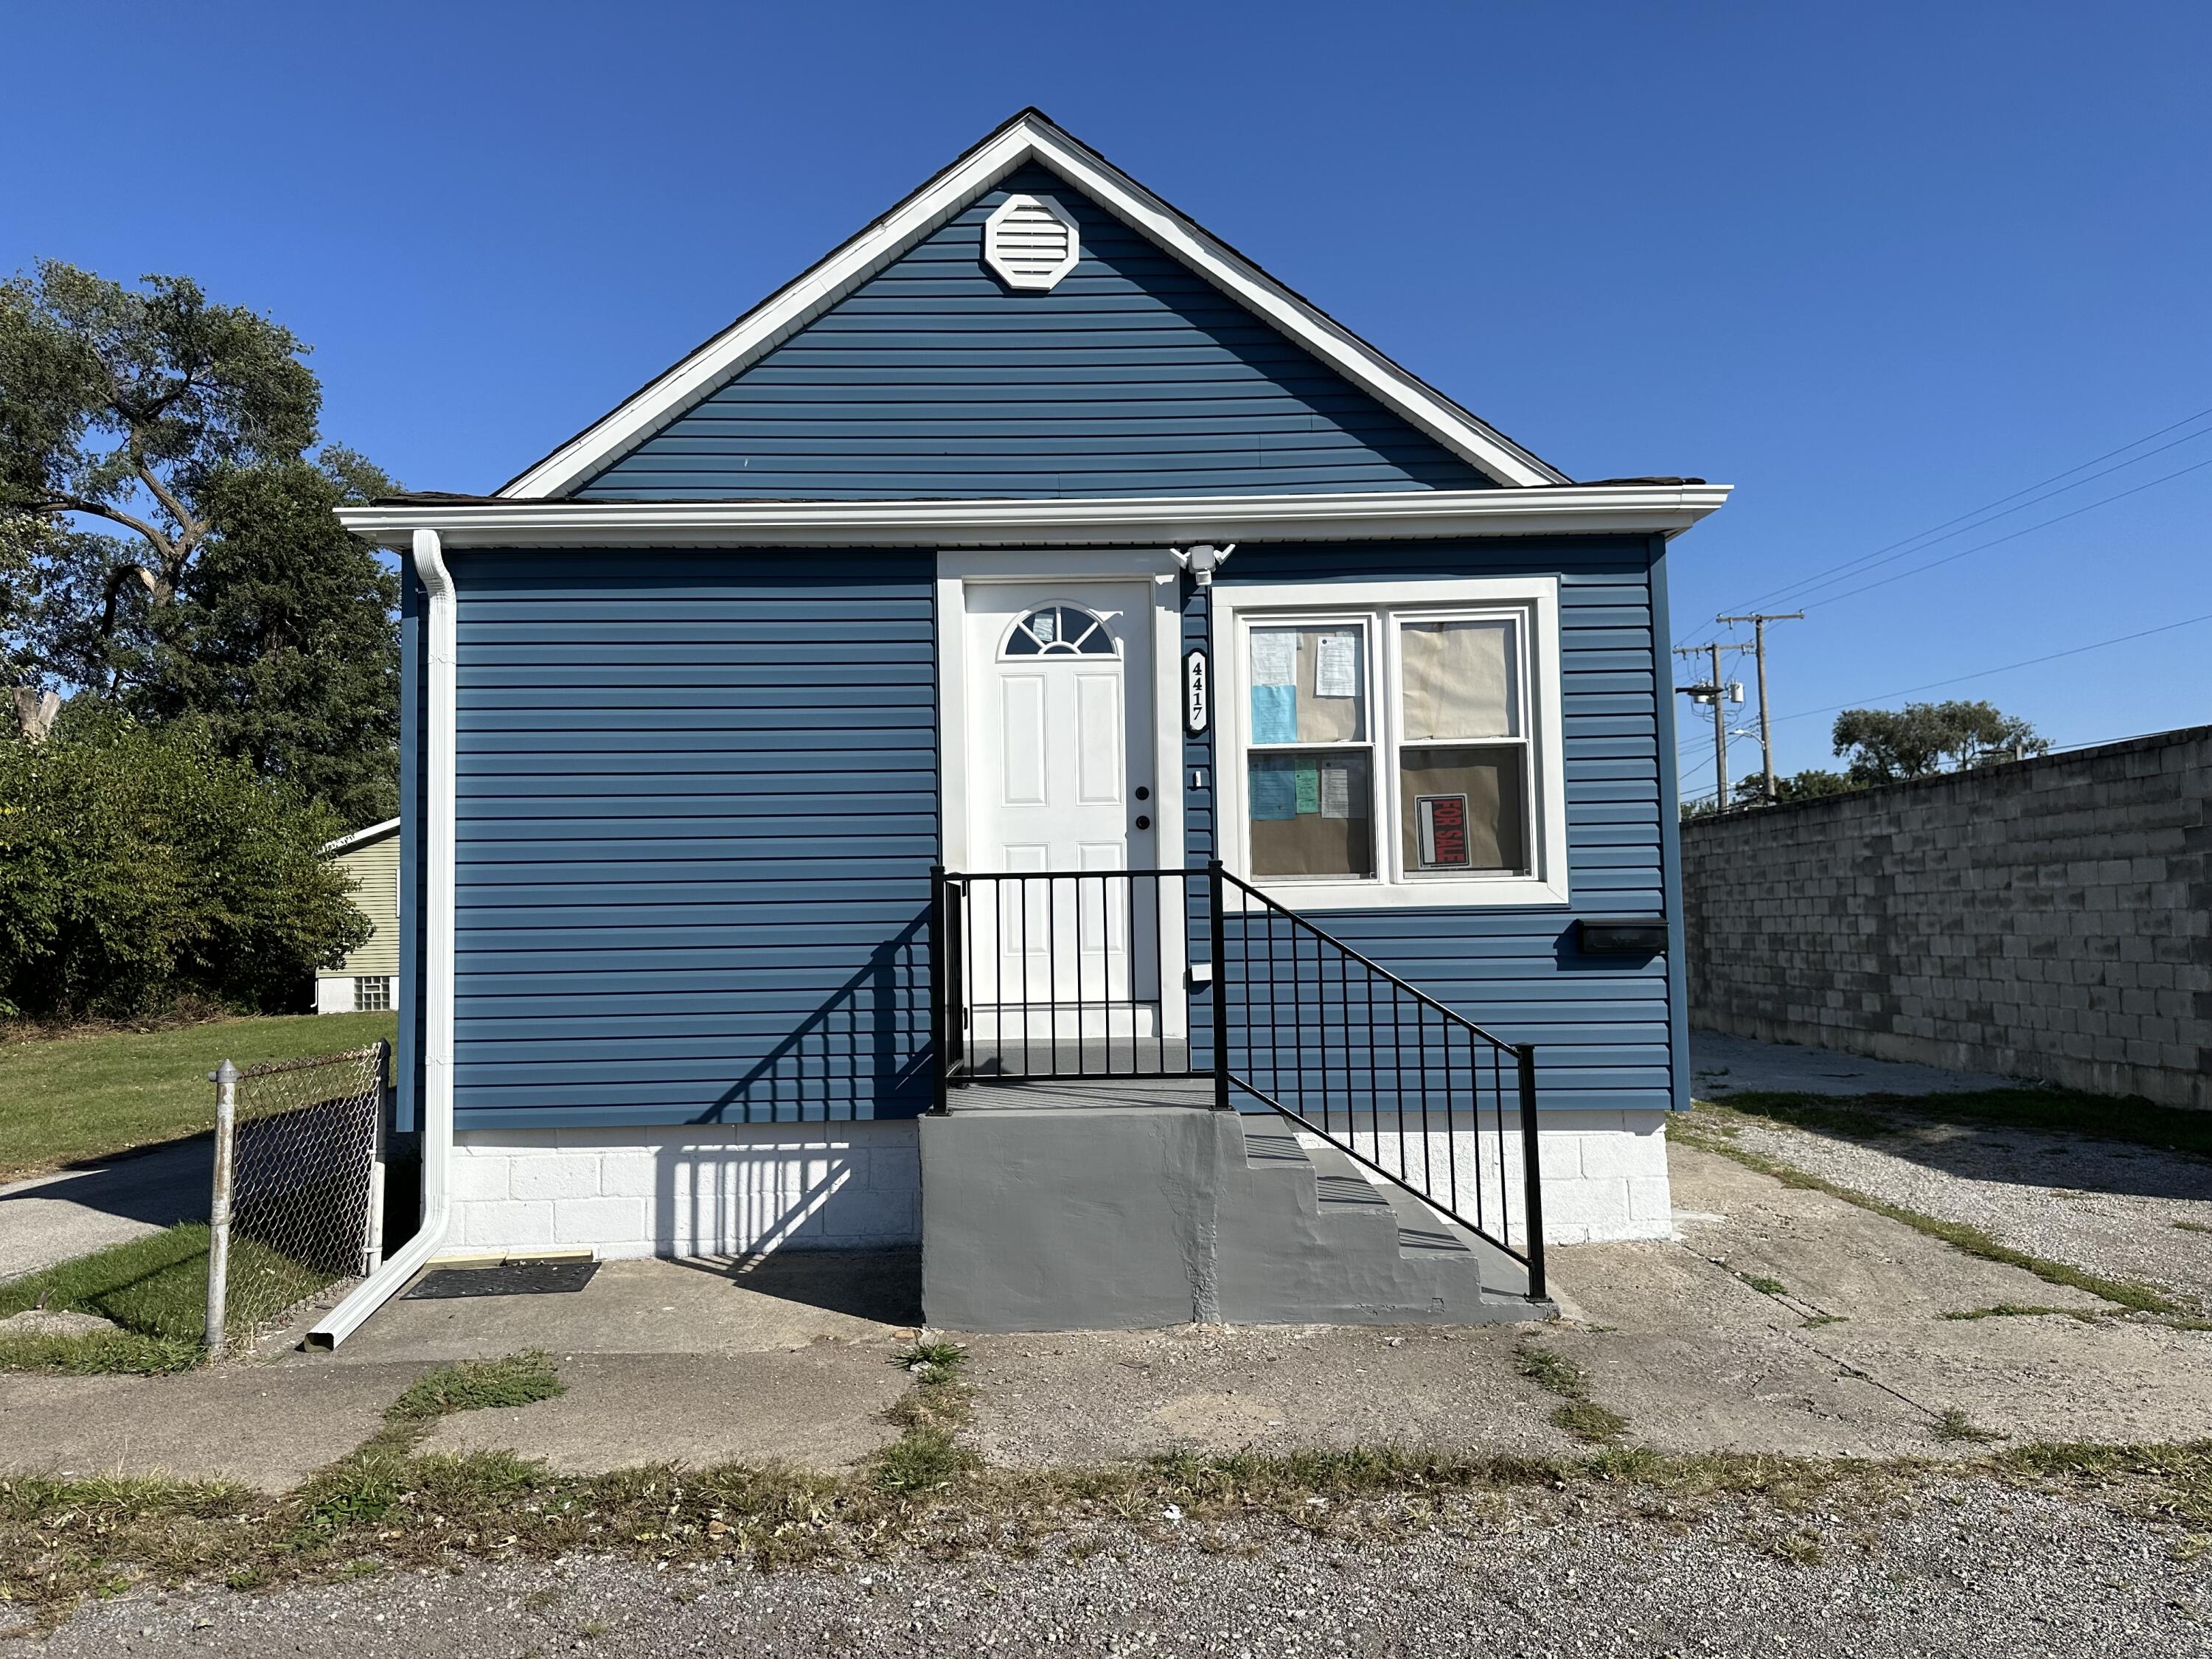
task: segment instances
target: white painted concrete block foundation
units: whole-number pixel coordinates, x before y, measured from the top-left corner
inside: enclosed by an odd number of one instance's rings
[[[1539,1113],[1546,1238],[1553,1245],[1671,1237],[1672,1208],[1667,1165],[1663,1111]],[[1526,1238],[1525,1186],[1517,1131],[1501,1135],[1492,1129],[1420,1134],[1416,1125],[1401,1139],[1395,1118],[1385,1115],[1377,1129],[1362,1128],[1349,1143],[1382,1168],[1405,1175],[1413,1184],[1455,1203],[1458,1212],[1495,1233],[1502,1221],[1507,1239],[1517,1244]]]
[[[602,1257],[763,1253],[780,1249],[863,1249],[916,1244],[920,1236],[920,1169],[916,1126],[909,1121],[462,1133],[456,1138],[452,1249],[473,1251],[592,1249]],[[1669,1237],[1672,1226],[1662,1112],[1567,1112],[1540,1115],[1547,1237],[1556,1244]],[[1515,1241],[1526,1236],[1517,1137],[1473,1132],[1407,1137],[1406,1160],[1416,1182],[1458,1175],[1462,1211],[1494,1229],[1503,1218]],[[1380,1134],[1358,1136],[1357,1148],[1392,1170],[1400,1158],[1394,1121]]]
[[[318,976],[315,982],[316,1013],[320,1014],[353,1013],[356,1010],[356,979],[349,975]]]
[[[913,1244],[919,1240],[919,1152],[915,1123],[896,1121],[562,1130],[466,1131],[456,1135],[450,1249],[473,1251],[592,1249],[603,1258],[764,1253],[781,1249],[877,1248]]]

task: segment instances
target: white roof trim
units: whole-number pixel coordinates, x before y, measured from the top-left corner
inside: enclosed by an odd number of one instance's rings
[[[556,501],[501,502],[406,501],[337,509],[345,527],[383,546],[405,546],[417,529],[434,530],[446,547],[624,546],[1027,547],[1413,537],[1679,533],[1724,504],[1732,487],[1712,484],[1621,484],[1535,489],[1251,496],[1079,498],[968,501],[620,502]]]
[[[497,491],[503,500],[543,499],[574,488],[804,325],[1019,166],[1040,161],[1464,460],[1504,485],[1564,485],[1568,478],[1428,386],[1036,112],[1028,110],[988,138],[884,216],[566,444]]]
[[[329,842],[320,849],[322,855],[331,855],[343,853],[397,831],[400,826],[401,818],[394,817]]]

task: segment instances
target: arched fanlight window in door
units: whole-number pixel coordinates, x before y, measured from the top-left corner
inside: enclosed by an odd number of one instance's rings
[[[1089,655],[1115,655],[1115,645],[1102,618],[1073,605],[1051,605],[1032,611],[1015,624],[1006,642],[1004,656],[1018,657],[1057,654]]]

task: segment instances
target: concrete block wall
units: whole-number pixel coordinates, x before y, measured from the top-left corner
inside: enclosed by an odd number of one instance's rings
[[[2180,1106],[2212,1106],[2212,727],[2198,728],[1683,825],[1682,857],[1692,1024],[1754,1038],[1815,1044],[1876,1057],[2016,1076]]]
[[[780,1249],[878,1248],[915,1243],[919,1237],[919,1157],[915,1126],[910,1120],[848,1122],[459,1133],[452,1171],[454,1218],[448,1245],[457,1250],[592,1249],[603,1258],[763,1253]]]

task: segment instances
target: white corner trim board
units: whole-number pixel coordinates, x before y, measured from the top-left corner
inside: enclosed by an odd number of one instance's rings
[[[404,547],[419,529],[435,530],[447,546],[729,545],[955,548],[1133,545],[1157,548],[1188,544],[1351,539],[1363,536],[1459,538],[1550,535],[1676,535],[1725,504],[1730,485],[1632,484],[1474,490],[1180,498],[1143,497],[894,501],[410,501],[337,509],[345,527],[383,546]]]
[[[423,714],[427,746],[423,957],[421,979],[424,1015],[420,1115],[422,1129],[422,1212],[416,1234],[309,1331],[308,1345],[334,1348],[426,1265],[445,1242],[450,1218],[450,1175],[454,1139],[453,1047],[457,650],[456,593],[436,531],[416,529],[411,538],[411,562],[426,593],[427,684]]]
[[[880,218],[497,493],[508,500],[555,496],[574,487],[796,331],[1017,168],[1032,161],[1042,163],[1482,472],[1510,487],[1567,483],[1562,474],[1440,394],[1172,209],[1167,204],[1032,109],[1008,122]]]

